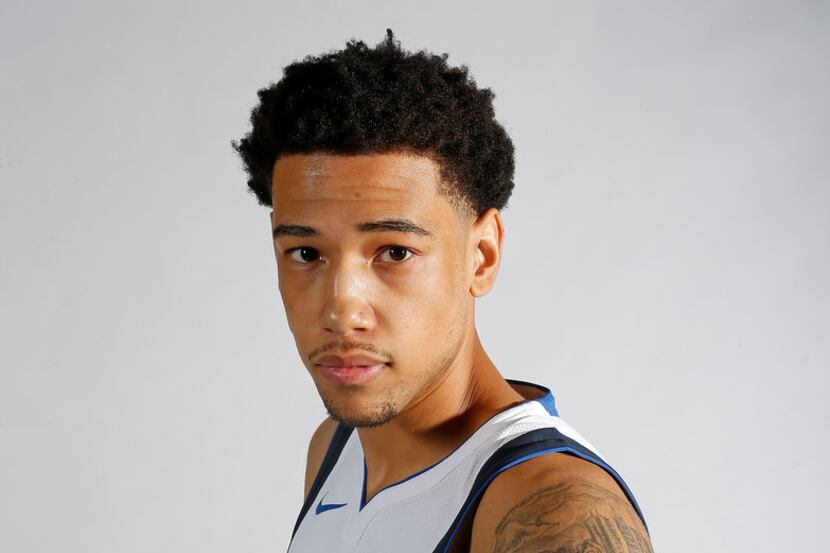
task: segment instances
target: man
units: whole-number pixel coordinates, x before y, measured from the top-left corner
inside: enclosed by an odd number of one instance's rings
[[[281,297],[298,350],[329,414],[311,438],[307,459],[305,497],[289,547],[290,553],[347,552],[651,552],[649,537],[637,503],[622,480],[585,439],[557,416],[551,392],[541,384],[504,379],[484,351],[474,326],[475,299],[491,290],[500,264],[503,234],[500,214],[512,192],[514,164],[512,141],[494,117],[491,90],[477,88],[466,67],[449,67],[446,56],[406,52],[387,29],[387,38],[374,48],[353,40],[344,49],[288,65],[280,82],[258,91],[260,102],[251,113],[252,131],[233,145],[244,161],[249,187],[262,205],[269,206]]]

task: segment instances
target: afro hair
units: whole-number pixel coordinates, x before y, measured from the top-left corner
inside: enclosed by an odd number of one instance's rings
[[[478,87],[466,66],[454,67],[447,64],[448,54],[437,55],[424,51],[413,53],[402,49],[389,28],[385,39],[373,48],[352,38],[342,50],[304,58],[286,66],[280,81],[258,90],[259,103],[251,111],[249,133],[231,145],[241,158],[248,177],[248,188],[261,205],[272,207],[271,181],[274,164],[284,154],[321,153],[349,155],[401,152],[429,156],[438,163],[444,183],[443,191],[480,215],[490,208],[504,209],[514,186],[514,147],[506,131],[495,119],[492,90]]]

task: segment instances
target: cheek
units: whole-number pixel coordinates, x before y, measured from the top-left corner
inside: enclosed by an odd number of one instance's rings
[[[459,313],[464,302],[463,285],[463,266],[455,259],[451,259],[447,256],[437,257],[422,262],[417,270],[411,272],[404,278],[396,279],[395,284],[386,288],[387,293],[382,295],[380,307],[386,323],[409,336],[442,336],[458,321]]]
[[[309,293],[310,289],[308,285],[304,286],[294,277],[279,273],[279,291],[288,325],[292,332],[296,334],[297,329],[309,328],[307,319],[311,316],[312,310],[312,303],[314,299],[314,294]]]

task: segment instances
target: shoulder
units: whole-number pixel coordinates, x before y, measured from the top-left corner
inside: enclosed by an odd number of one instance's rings
[[[473,522],[470,550],[497,553],[528,551],[590,551],[600,553],[652,553],[649,537],[636,512],[613,477],[594,463],[563,453],[549,453],[527,460],[504,471],[495,477],[483,495]]]
[[[308,449],[305,474],[304,495],[305,498],[308,494],[314,479],[321,465],[331,439],[337,426],[337,421],[327,416],[320,424],[314,432],[311,438]]]

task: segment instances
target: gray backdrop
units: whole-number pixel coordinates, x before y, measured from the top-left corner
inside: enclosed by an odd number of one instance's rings
[[[284,552],[300,503],[307,440],[325,412],[293,346],[279,299],[267,211],[246,193],[244,174],[229,142],[245,133],[258,88],[279,78],[281,66],[303,55],[341,47],[352,36],[376,44],[390,26],[407,48],[448,52],[452,63],[469,65],[479,84],[494,88],[497,113],[517,144],[516,192],[505,212],[505,259],[494,291],[479,303],[478,325],[485,346],[506,376],[550,385],[564,417],[596,445],[632,486],[649,521],[657,552],[779,552],[823,549],[827,509],[827,371],[830,355],[828,137],[829,3],[803,1],[505,2],[207,2],[203,1],[81,2],[11,0],[0,7],[0,249],[0,551],[12,553]]]

